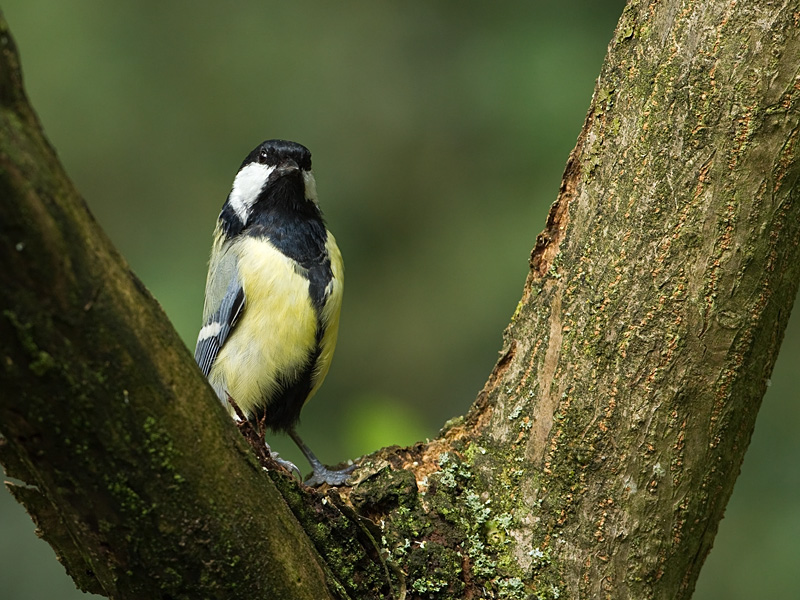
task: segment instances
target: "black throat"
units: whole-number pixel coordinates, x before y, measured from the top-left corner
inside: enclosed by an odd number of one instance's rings
[[[261,193],[251,208],[247,220],[243,222],[230,203],[230,197],[225,203],[219,217],[221,227],[225,237],[229,240],[240,235],[248,235],[267,238],[283,253],[296,261],[306,269],[326,255],[325,246],[327,235],[322,214],[316,203],[304,197],[304,184],[301,173],[298,172],[270,183]]]

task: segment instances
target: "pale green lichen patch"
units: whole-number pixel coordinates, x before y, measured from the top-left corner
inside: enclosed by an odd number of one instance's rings
[[[428,475],[426,492],[418,491],[413,473],[409,471],[385,469],[360,482],[350,494],[350,500],[360,513],[373,519],[381,528],[381,546],[387,559],[407,575],[407,589],[424,597],[433,599],[462,597],[466,585],[489,591],[497,598],[516,598],[525,591],[520,586],[526,575],[520,568],[514,554],[515,541],[510,532],[516,526],[514,500],[500,500],[512,485],[518,485],[521,471],[515,462],[501,474],[502,487],[495,494],[490,490],[487,479],[480,474],[481,465],[493,459],[492,450],[479,444],[456,444],[436,457],[438,470]]]
[[[423,541],[416,544],[412,547],[405,561],[405,565],[408,570],[408,579],[412,590],[429,598],[446,598],[459,597],[463,591],[465,585],[460,580],[462,557],[455,551],[435,542],[427,542]]]

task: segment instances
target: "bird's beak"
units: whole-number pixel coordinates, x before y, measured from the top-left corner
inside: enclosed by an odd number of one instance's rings
[[[278,165],[274,172],[277,177],[281,177],[300,171],[300,168],[296,162],[292,159],[286,159]]]

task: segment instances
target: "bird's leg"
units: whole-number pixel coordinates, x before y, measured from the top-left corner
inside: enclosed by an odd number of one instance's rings
[[[277,451],[273,451],[266,440],[266,422],[265,424],[266,415],[264,414],[261,418],[257,420],[259,437],[271,459],[286,469],[292,474],[297,476],[298,480],[302,481],[302,475],[298,467],[293,463],[280,457]]]
[[[313,473],[304,483],[309,486],[316,487],[324,483],[333,486],[339,486],[345,484],[356,465],[352,465],[344,469],[336,471],[331,470],[324,466],[299,436],[294,428],[288,431],[290,436],[304,455],[312,467]]]
[[[234,400],[228,394],[228,402],[233,408],[237,418],[235,419],[238,427],[244,436],[252,446],[257,455],[263,458],[261,450],[265,450],[266,456],[279,464],[302,481],[302,475],[298,467],[291,462],[287,460],[280,458],[277,452],[273,451],[266,440],[266,428],[264,418],[251,420],[246,419],[241,410]],[[258,447],[259,441],[263,448]]]

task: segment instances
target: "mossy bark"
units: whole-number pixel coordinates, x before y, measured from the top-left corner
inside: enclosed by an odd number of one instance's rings
[[[165,317],[98,228],[60,167],[24,97],[12,42],[2,25],[0,172],[0,309],[3,392],[0,398],[1,459],[9,474],[28,484],[13,486],[80,587],[115,597],[688,598],[707,554],[740,467],[800,280],[800,208],[796,191],[800,46],[800,3],[759,0],[629,2],[618,25],[584,124],[544,231],[537,237],[522,298],[505,335],[501,357],[469,414],[447,424],[438,439],[409,448],[387,448],[362,461],[353,486],[326,494],[305,490],[276,470],[267,477],[210,392]]]

